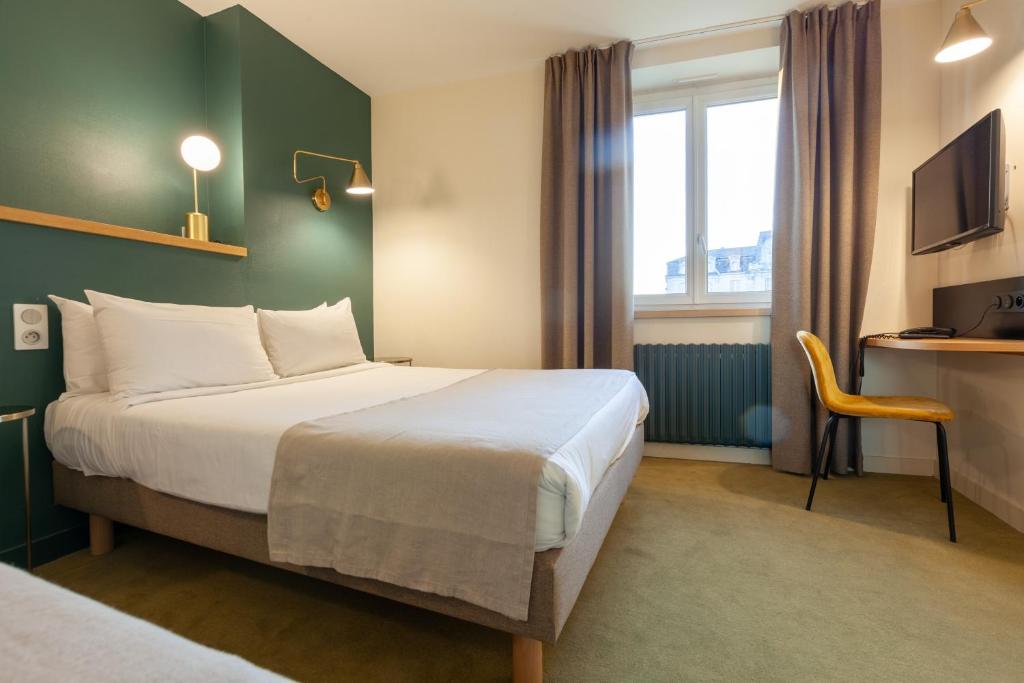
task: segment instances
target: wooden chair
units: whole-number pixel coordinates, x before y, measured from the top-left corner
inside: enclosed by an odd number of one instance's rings
[[[864,396],[847,394],[840,389],[837,383],[832,362],[827,350],[821,340],[810,332],[798,331],[797,337],[807,356],[811,367],[818,399],[829,413],[814,464],[813,477],[805,509],[810,511],[823,460],[825,458],[823,478],[827,479],[835,444],[835,437],[839,418],[881,418],[920,421],[935,423],[937,440],[941,499],[947,506],[949,537],[951,542],[956,542],[956,536],[952,493],[950,480],[946,432],[943,423],[951,421],[954,416],[952,409],[939,401],[923,397],[899,396]],[[826,445],[829,453],[825,459]]]

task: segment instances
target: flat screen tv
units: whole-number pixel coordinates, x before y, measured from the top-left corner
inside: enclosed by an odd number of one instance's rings
[[[925,254],[949,249],[1003,230],[1005,207],[1004,135],[1001,113],[998,109],[991,112],[956,138],[913,172],[912,229],[912,255]]]

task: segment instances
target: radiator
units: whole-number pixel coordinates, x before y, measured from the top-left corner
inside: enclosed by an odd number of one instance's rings
[[[634,347],[636,373],[649,395],[650,413],[645,423],[645,440],[655,442],[767,448],[771,442],[770,346],[766,344],[641,344]]]

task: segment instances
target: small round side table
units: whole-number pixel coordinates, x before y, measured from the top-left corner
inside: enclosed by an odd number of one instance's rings
[[[30,471],[29,458],[28,419],[36,414],[35,408],[28,406],[0,406],[0,423],[22,421],[22,446],[25,510],[26,542],[26,562],[28,571],[32,571],[32,546],[30,500]]]

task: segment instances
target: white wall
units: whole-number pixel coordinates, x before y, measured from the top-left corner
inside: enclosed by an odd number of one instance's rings
[[[543,71],[540,66],[529,72],[374,98],[372,109],[374,176],[374,263],[375,343],[377,355],[411,355],[418,366],[531,368],[540,366],[540,302],[539,207],[543,89]]]
[[[937,260],[935,256],[910,256],[910,187],[912,170],[936,151],[939,139],[938,106],[941,72],[932,57],[946,29],[939,2],[883,3],[883,48],[882,123],[878,214],[871,273],[862,334],[901,330],[908,327],[931,324],[931,292],[936,276]],[[864,420],[862,426],[865,467],[870,471],[932,475],[936,460],[934,435],[932,427],[915,423]],[[871,349],[867,353],[863,393],[936,395],[935,354]]]
[[[770,335],[770,316],[744,316],[738,317],[676,318],[639,319],[634,322],[634,340],[636,344],[701,343],[768,343]]]
[[[976,18],[995,41],[990,49],[974,58],[943,68],[941,87],[941,141],[949,141],[992,109],[1002,108],[1007,138],[1007,162],[1018,166],[1010,178],[1010,208],[1004,233],[939,254],[938,283],[947,285],[1024,275],[1024,176],[1019,168],[1024,168],[1024,3],[1019,0],[991,0],[973,9]],[[988,354],[942,354],[938,364],[939,395],[955,409],[957,418],[951,427],[953,481],[956,488],[1024,532],[1024,359]],[[944,7],[947,17],[952,17],[959,3],[946,1]]]

